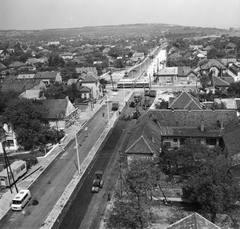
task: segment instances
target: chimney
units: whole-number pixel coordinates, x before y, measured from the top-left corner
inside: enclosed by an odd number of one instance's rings
[[[66,96],[66,100],[69,100],[69,96]]]

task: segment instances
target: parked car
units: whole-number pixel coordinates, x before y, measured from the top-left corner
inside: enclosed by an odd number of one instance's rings
[[[152,97],[156,97],[156,90],[150,90],[149,92],[149,96]]]
[[[134,101],[130,102],[129,108],[130,107],[135,108],[136,105]]]

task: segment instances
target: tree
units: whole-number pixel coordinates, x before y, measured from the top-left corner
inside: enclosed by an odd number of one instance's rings
[[[233,164],[226,151],[219,148],[209,149],[196,140],[186,139],[184,145],[178,149],[175,149],[175,152],[171,152],[171,155],[162,153],[160,157],[160,166],[163,162],[167,162],[168,168],[176,173],[180,174],[184,181],[183,186],[183,194],[182,198],[196,204],[201,212],[210,214],[210,220],[214,223],[216,218],[216,214],[224,212],[231,214],[234,208],[234,203],[240,198],[240,188],[232,172]]]
[[[5,92],[0,91],[0,115],[2,115],[4,113],[5,109],[6,108],[8,103],[13,99],[17,98],[19,95],[20,94],[13,91],[9,91]]]
[[[227,91],[229,95],[229,96],[236,97],[240,97],[240,81],[232,83],[231,83],[227,90]]]
[[[107,222],[107,228],[146,228],[149,226],[153,216],[150,206],[151,200],[151,192],[155,187],[159,178],[159,171],[155,164],[153,160],[144,158],[145,159],[135,159],[131,162],[129,166],[126,166],[124,172],[120,172],[120,179],[117,186],[115,191],[113,208],[109,209],[108,213]]]
[[[191,174],[189,178],[186,181],[183,188],[183,198],[185,198],[192,202],[196,203],[200,206],[200,211],[210,214],[210,219],[213,223],[215,222],[217,213],[225,212],[226,213],[231,214],[234,209],[234,205],[240,196],[240,188],[238,183],[231,170],[232,169],[230,159],[228,158],[222,153],[219,154],[219,151],[212,151],[205,159],[198,168],[198,170],[195,174]]]
[[[208,85],[209,85],[210,81],[211,80],[209,75],[205,74],[201,74],[200,78],[200,82],[202,86],[203,90],[205,90]]]
[[[3,116],[5,121],[13,126],[13,129],[16,134],[18,144],[22,146],[27,150],[31,149],[35,146],[38,146],[44,143],[44,136],[46,131],[50,130],[47,120],[45,118],[48,111],[43,108],[42,104],[36,101],[32,101],[27,99],[15,99],[10,101],[5,110]]]

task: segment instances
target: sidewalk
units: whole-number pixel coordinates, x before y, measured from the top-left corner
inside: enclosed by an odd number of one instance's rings
[[[80,113],[80,116],[78,120],[72,125],[68,128],[65,129],[66,136],[63,138],[60,145],[58,144],[56,145],[43,157],[38,158],[38,162],[34,167],[33,165],[29,171],[28,169],[28,174],[32,174],[25,179],[24,178],[20,179],[17,183],[18,190],[24,189],[28,189],[31,185],[37,178],[42,172],[51,162],[63,149],[63,147],[67,145],[75,136],[78,131],[83,128],[84,124],[99,110],[104,103],[104,97],[103,99],[98,102],[99,103],[94,104],[94,108],[92,110],[90,107],[85,111]],[[10,207],[11,200],[15,197],[17,193],[13,185],[12,190],[13,188],[13,193],[10,192],[10,189],[6,189],[6,190],[1,192],[0,197],[0,219],[4,216],[9,209]]]

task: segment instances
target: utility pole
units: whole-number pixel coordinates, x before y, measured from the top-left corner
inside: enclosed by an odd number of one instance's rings
[[[80,162],[79,155],[79,151],[78,146],[79,148],[78,144],[77,135],[77,131],[75,135],[76,149],[77,158],[78,166],[78,171],[80,175],[81,173]]]
[[[7,173],[9,184],[10,190],[12,194],[12,191],[10,178],[11,177],[17,193],[18,193],[18,190],[14,177],[11,167],[10,162],[9,162],[7,154],[5,148],[5,143],[3,146],[3,151],[5,163],[6,167]],[[11,176],[9,174],[10,172]],[[9,168],[9,172],[8,170]]]

